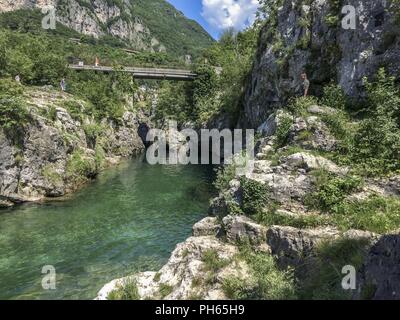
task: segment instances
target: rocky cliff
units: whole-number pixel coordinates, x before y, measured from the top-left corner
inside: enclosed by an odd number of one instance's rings
[[[25,96],[29,111],[30,122],[24,126],[23,133],[18,137],[0,127],[0,206],[7,206],[26,201],[38,201],[48,197],[60,197],[79,188],[83,184],[97,175],[102,168],[117,163],[123,158],[138,154],[144,150],[144,146],[139,134],[139,127],[142,122],[132,112],[126,111],[120,123],[118,124],[104,120],[100,125],[92,119],[84,116],[81,120],[71,116],[69,109],[72,105],[76,108],[87,108],[86,102],[79,100],[68,94],[62,94],[50,89],[26,89]]]
[[[351,167],[338,165],[326,157],[334,149],[338,142],[330,132],[324,121],[327,114],[337,117],[337,111],[324,107],[313,105],[308,108],[306,116],[292,117],[287,142],[283,147],[277,147],[280,126],[288,114],[282,111],[272,114],[260,129],[261,138],[257,148],[258,154],[252,171],[235,176],[229,183],[229,187],[211,202],[208,218],[201,221],[193,227],[193,236],[177,246],[167,264],[157,272],[145,272],[112,281],[100,290],[97,299],[291,299],[399,299],[398,254],[400,247],[399,232],[383,225],[399,224],[400,208],[400,177],[367,179],[336,196],[342,199],[346,205],[358,207],[357,211],[327,212],[310,205],[312,197],[318,193],[324,180],[332,180],[334,184],[349,183],[353,179]],[[356,288],[347,290],[342,287],[342,268],[347,266],[354,267]],[[386,202],[385,208],[373,205],[374,200]],[[385,219],[386,223],[374,222],[381,218]],[[128,287],[136,293],[130,297]],[[251,213],[255,207],[259,208],[257,214]],[[391,201],[395,201],[398,205],[390,206]]]
[[[398,76],[400,72],[399,58],[400,54],[400,25],[397,18],[400,10],[396,1],[355,0],[343,1],[314,0],[305,2],[297,1],[276,1],[271,13],[273,17],[261,31],[257,55],[247,88],[242,122],[246,125],[257,128],[276,108],[285,104],[289,98],[301,94],[301,72],[307,72],[311,85],[311,94],[320,94],[323,86],[332,80],[340,84],[346,94],[352,97],[359,97],[363,95],[363,78],[373,76],[379,67],[385,67],[390,74]],[[349,5],[355,7],[355,29],[343,29],[341,19],[346,15],[340,15],[343,5]]]
[[[82,34],[99,38],[106,36],[116,37],[126,43],[126,45],[137,50],[143,50],[155,52],[162,52],[166,51],[174,55],[182,56],[195,54],[199,50],[211,44],[213,40],[203,28],[194,21],[188,19],[165,0],[138,0],[124,1],[96,0],[92,1],[62,0],[0,0],[0,12],[7,12],[22,9],[40,9],[47,6],[55,6],[57,21],[70,28]],[[179,34],[175,30],[180,30]]]
[[[316,99],[301,100],[301,104],[287,104],[291,97],[300,96],[301,72],[307,72],[311,82],[312,94],[320,95],[323,86],[334,80],[349,97],[358,99],[364,96],[363,77],[373,77],[382,65],[391,74],[398,78],[400,69],[399,7],[396,1],[348,1],[356,10],[356,29],[346,30],[342,28],[339,14],[344,4],[340,1],[317,0],[313,1],[286,1],[275,1],[276,6],[271,8],[271,19],[261,31],[256,59],[248,82],[241,124],[258,130],[257,152],[254,168],[245,174],[235,174],[224,176],[229,182],[210,204],[209,217],[193,226],[193,236],[177,246],[166,265],[157,272],[140,273],[108,283],[99,293],[97,299],[362,299],[399,299],[400,285],[399,273],[400,177],[394,173],[388,176],[374,178],[360,173],[352,161],[345,161],[338,156],[345,140],[359,124],[356,119],[351,120],[340,110],[317,104]],[[353,285],[349,287],[343,282],[349,270],[354,270]]]

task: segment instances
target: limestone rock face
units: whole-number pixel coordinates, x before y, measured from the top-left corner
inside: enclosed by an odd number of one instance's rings
[[[305,257],[312,255],[314,247],[323,241],[335,239],[341,234],[335,228],[307,229],[298,229],[290,227],[279,226],[275,226],[268,229],[267,236],[267,242],[271,249],[272,254],[277,255],[278,263],[283,269],[289,266],[294,267],[298,266],[303,262]]]
[[[248,272],[246,264],[227,263],[227,265],[216,271],[214,270],[212,274],[207,269],[204,258],[206,253],[212,251],[223,261],[229,261],[238,253],[238,249],[232,245],[224,243],[212,236],[207,236],[203,237],[192,237],[177,246],[166,265],[157,273],[153,272],[140,273],[132,276],[136,282],[140,298],[149,299],[184,300],[194,298],[201,298],[207,300],[225,300],[226,297],[222,289],[222,284],[223,280],[230,276],[246,278]],[[129,279],[129,277],[124,279],[115,280],[103,287],[96,299],[100,300],[107,299],[108,295]],[[163,296],[159,288],[165,288],[169,288],[168,294]],[[205,281],[208,275],[214,280],[210,281]]]
[[[101,38],[105,36],[117,38],[131,48],[139,51],[160,52],[167,52],[177,55],[192,55],[201,47],[206,47],[212,44],[213,40],[203,28],[196,22],[187,18],[166,1],[162,0],[156,1],[118,0],[41,0],[0,0],[0,13],[24,9],[41,9],[50,6],[56,9],[55,13],[57,22],[82,34],[97,38]],[[180,29],[178,37],[176,33],[176,29]]]
[[[91,1],[90,7],[82,5],[77,0],[69,0],[67,5],[62,4],[57,0],[42,0],[38,1],[30,0],[15,0],[17,1],[2,0],[0,3],[0,12],[12,11],[20,9],[24,9],[43,8],[47,6],[52,6],[56,8],[56,13],[57,21],[74,30],[80,33],[98,38],[108,34],[127,41],[135,48],[154,51],[151,43],[146,39],[150,37],[150,32],[148,28],[144,26],[140,20],[132,16],[128,7],[124,5],[124,12],[130,19],[125,21],[122,17],[122,12],[120,7],[108,1],[102,0]],[[105,30],[104,26],[107,26]]]
[[[244,216],[228,216],[223,219],[223,227],[225,234],[227,242],[234,244],[242,243],[243,244],[259,245],[264,244],[266,240],[267,228],[256,223],[249,218]]]
[[[220,233],[221,226],[218,222],[218,219],[215,217],[207,217],[197,223],[193,226],[193,235],[194,237],[207,236],[216,236]]]
[[[276,31],[271,32],[271,27],[267,26],[262,30],[256,59],[250,80],[247,87],[242,121],[243,125],[254,128],[258,127],[279,107],[286,104],[289,98],[301,95],[301,84],[300,73],[307,71],[311,84],[311,94],[320,94],[323,86],[332,79],[337,81],[348,95],[352,97],[357,97],[363,94],[363,77],[369,77],[375,74],[378,68],[384,65],[392,75],[400,74],[400,32],[394,18],[395,12],[390,8],[392,1],[383,1],[367,0],[363,1],[353,0],[347,1],[345,5],[351,5],[355,7],[357,14],[357,24],[355,30],[346,30],[341,27],[341,21],[340,8],[333,8],[334,2],[326,0],[318,0],[309,5],[300,5],[295,1],[284,1],[276,14],[277,20]],[[327,17],[332,15],[337,16],[339,20],[337,25],[329,25]],[[275,49],[278,42],[283,43],[283,49]],[[304,21],[310,21],[310,26],[304,26]]]
[[[383,300],[400,300],[400,274],[399,270],[400,262],[400,233],[395,234],[382,236],[377,242],[369,251],[365,262],[359,276],[359,289],[356,298]]]
[[[296,153],[285,158],[281,160],[284,165],[290,170],[303,169],[308,172],[319,169],[324,169],[330,172],[338,174],[346,174],[348,171],[348,169],[339,167],[333,162],[322,157],[317,157],[310,154],[304,153]]]
[[[8,196],[12,196],[17,194],[20,168],[20,165],[16,159],[19,151],[16,147],[12,145],[10,140],[6,136],[2,129],[0,131],[0,189],[0,195],[7,197]]]
[[[3,206],[26,201],[38,201],[47,197],[59,197],[75,190],[88,180],[92,178],[101,170],[96,162],[96,151],[103,150],[106,165],[116,163],[123,157],[128,157],[143,151],[144,145],[138,133],[140,122],[137,116],[130,112],[125,113],[120,126],[116,127],[107,122],[102,124],[105,129],[98,141],[98,146],[88,144],[89,139],[85,133],[83,124],[74,120],[63,106],[65,102],[74,98],[66,94],[61,94],[50,91],[37,91],[28,93],[32,120],[26,125],[19,146],[12,141],[2,129],[0,129],[0,198]],[[74,162],[78,160],[85,163],[85,172],[75,172]],[[55,111],[54,119],[50,119],[44,116],[52,106]],[[75,104],[84,102],[74,100]],[[78,179],[75,174],[79,174]]]

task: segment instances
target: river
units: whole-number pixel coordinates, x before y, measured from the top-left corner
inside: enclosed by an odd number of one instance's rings
[[[150,166],[141,158],[126,162],[101,174],[98,179],[81,190],[65,199],[39,204],[26,204],[10,209],[0,211],[0,299],[93,299],[101,287],[110,280],[131,274],[138,271],[157,271],[167,260],[177,243],[181,242],[191,234],[191,227],[196,222],[207,215],[208,202],[212,192],[213,168],[206,166]],[[42,285],[42,268],[47,265],[55,266],[57,283],[55,290],[43,290]]]

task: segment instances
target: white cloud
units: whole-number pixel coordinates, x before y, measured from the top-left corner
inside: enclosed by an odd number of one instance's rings
[[[202,0],[203,10],[202,15],[210,25],[219,30],[223,30],[229,28],[233,28],[237,30],[240,30],[250,25],[254,22],[256,12],[259,5],[258,0]]]

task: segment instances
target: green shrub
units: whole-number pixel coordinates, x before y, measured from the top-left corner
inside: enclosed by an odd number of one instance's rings
[[[0,79],[0,97],[14,97],[14,98],[22,95],[24,90],[24,87],[20,84],[13,80],[8,78],[3,78],[5,79]]]
[[[106,154],[104,150],[101,146],[97,145],[96,144],[95,151],[95,162],[97,170],[98,171],[104,169],[106,162]]]
[[[82,122],[82,117],[86,110],[84,110],[81,104],[75,101],[68,100],[64,102],[64,106],[67,110],[70,115],[74,120]]]
[[[47,116],[51,121],[55,121],[57,118],[57,108],[54,106],[50,106],[47,110]]]
[[[216,177],[214,183],[215,188],[220,192],[223,192],[229,189],[229,183],[235,178],[236,174],[236,167],[233,165],[227,165],[217,168],[216,170]]]
[[[362,121],[359,129],[354,138],[354,146],[352,152],[352,159],[358,166],[363,171],[367,174],[374,175],[386,174],[392,172],[400,171],[400,90],[395,81],[395,77],[388,77],[384,69],[380,69],[374,82],[369,82],[366,78],[365,80],[368,96],[368,109],[367,107],[368,117]]]
[[[96,144],[98,138],[102,133],[104,129],[104,127],[103,126],[98,124],[99,123],[91,123],[89,124],[85,124],[83,127],[86,137],[88,144],[93,147],[97,145]]]
[[[242,177],[240,181],[241,185],[242,195],[242,199],[243,203],[242,208],[246,215],[250,216],[255,215],[263,210],[268,203],[269,199],[270,190],[267,186],[259,182]]]
[[[314,97],[310,96],[306,97],[301,97],[293,98],[289,99],[289,100],[286,107],[291,113],[297,116],[301,116],[307,113],[307,110],[310,106],[318,104],[318,100]]]
[[[347,99],[342,89],[339,85],[332,83],[324,87],[323,92],[323,97],[322,95],[321,103],[326,106],[339,110],[344,110],[346,107],[347,103]]]
[[[336,177],[328,174],[328,176],[323,178],[325,181],[317,181],[316,186],[317,190],[306,197],[305,202],[308,206],[312,208],[321,210],[325,212],[336,212],[338,208],[344,201],[347,196],[358,189],[362,185],[362,180],[358,177],[347,176],[345,177]],[[317,171],[318,174],[322,171]]]
[[[247,279],[237,278],[239,277],[234,277],[230,276],[232,277],[228,277],[223,281],[222,285],[222,289],[228,299],[235,300],[248,300],[252,299],[255,295],[254,291],[253,293],[253,288]]]
[[[290,115],[286,115],[279,119],[281,120],[280,121],[279,126],[278,126],[276,134],[276,148],[280,148],[286,145],[288,141],[289,137],[290,131],[293,125],[293,119]]]
[[[392,0],[391,2],[391,6],[390,11],[393,12],[394,12],[394,16],[395,22],[397,25],[400,25],[400,0]]]
[[[4,129],[7,135],[14,137],[22,131],[24,126],[29,122],[30,116],[24,102],[21,98],[1,97],[0,95],[0,127]]]
[[[98,173],[98,169],[96,166],[95,160],[87,156],[79,149],[73,152],[68,161],[67,166],[67,172],[68,176],[77,179],[78,181],[87,178],[94,178]]]

